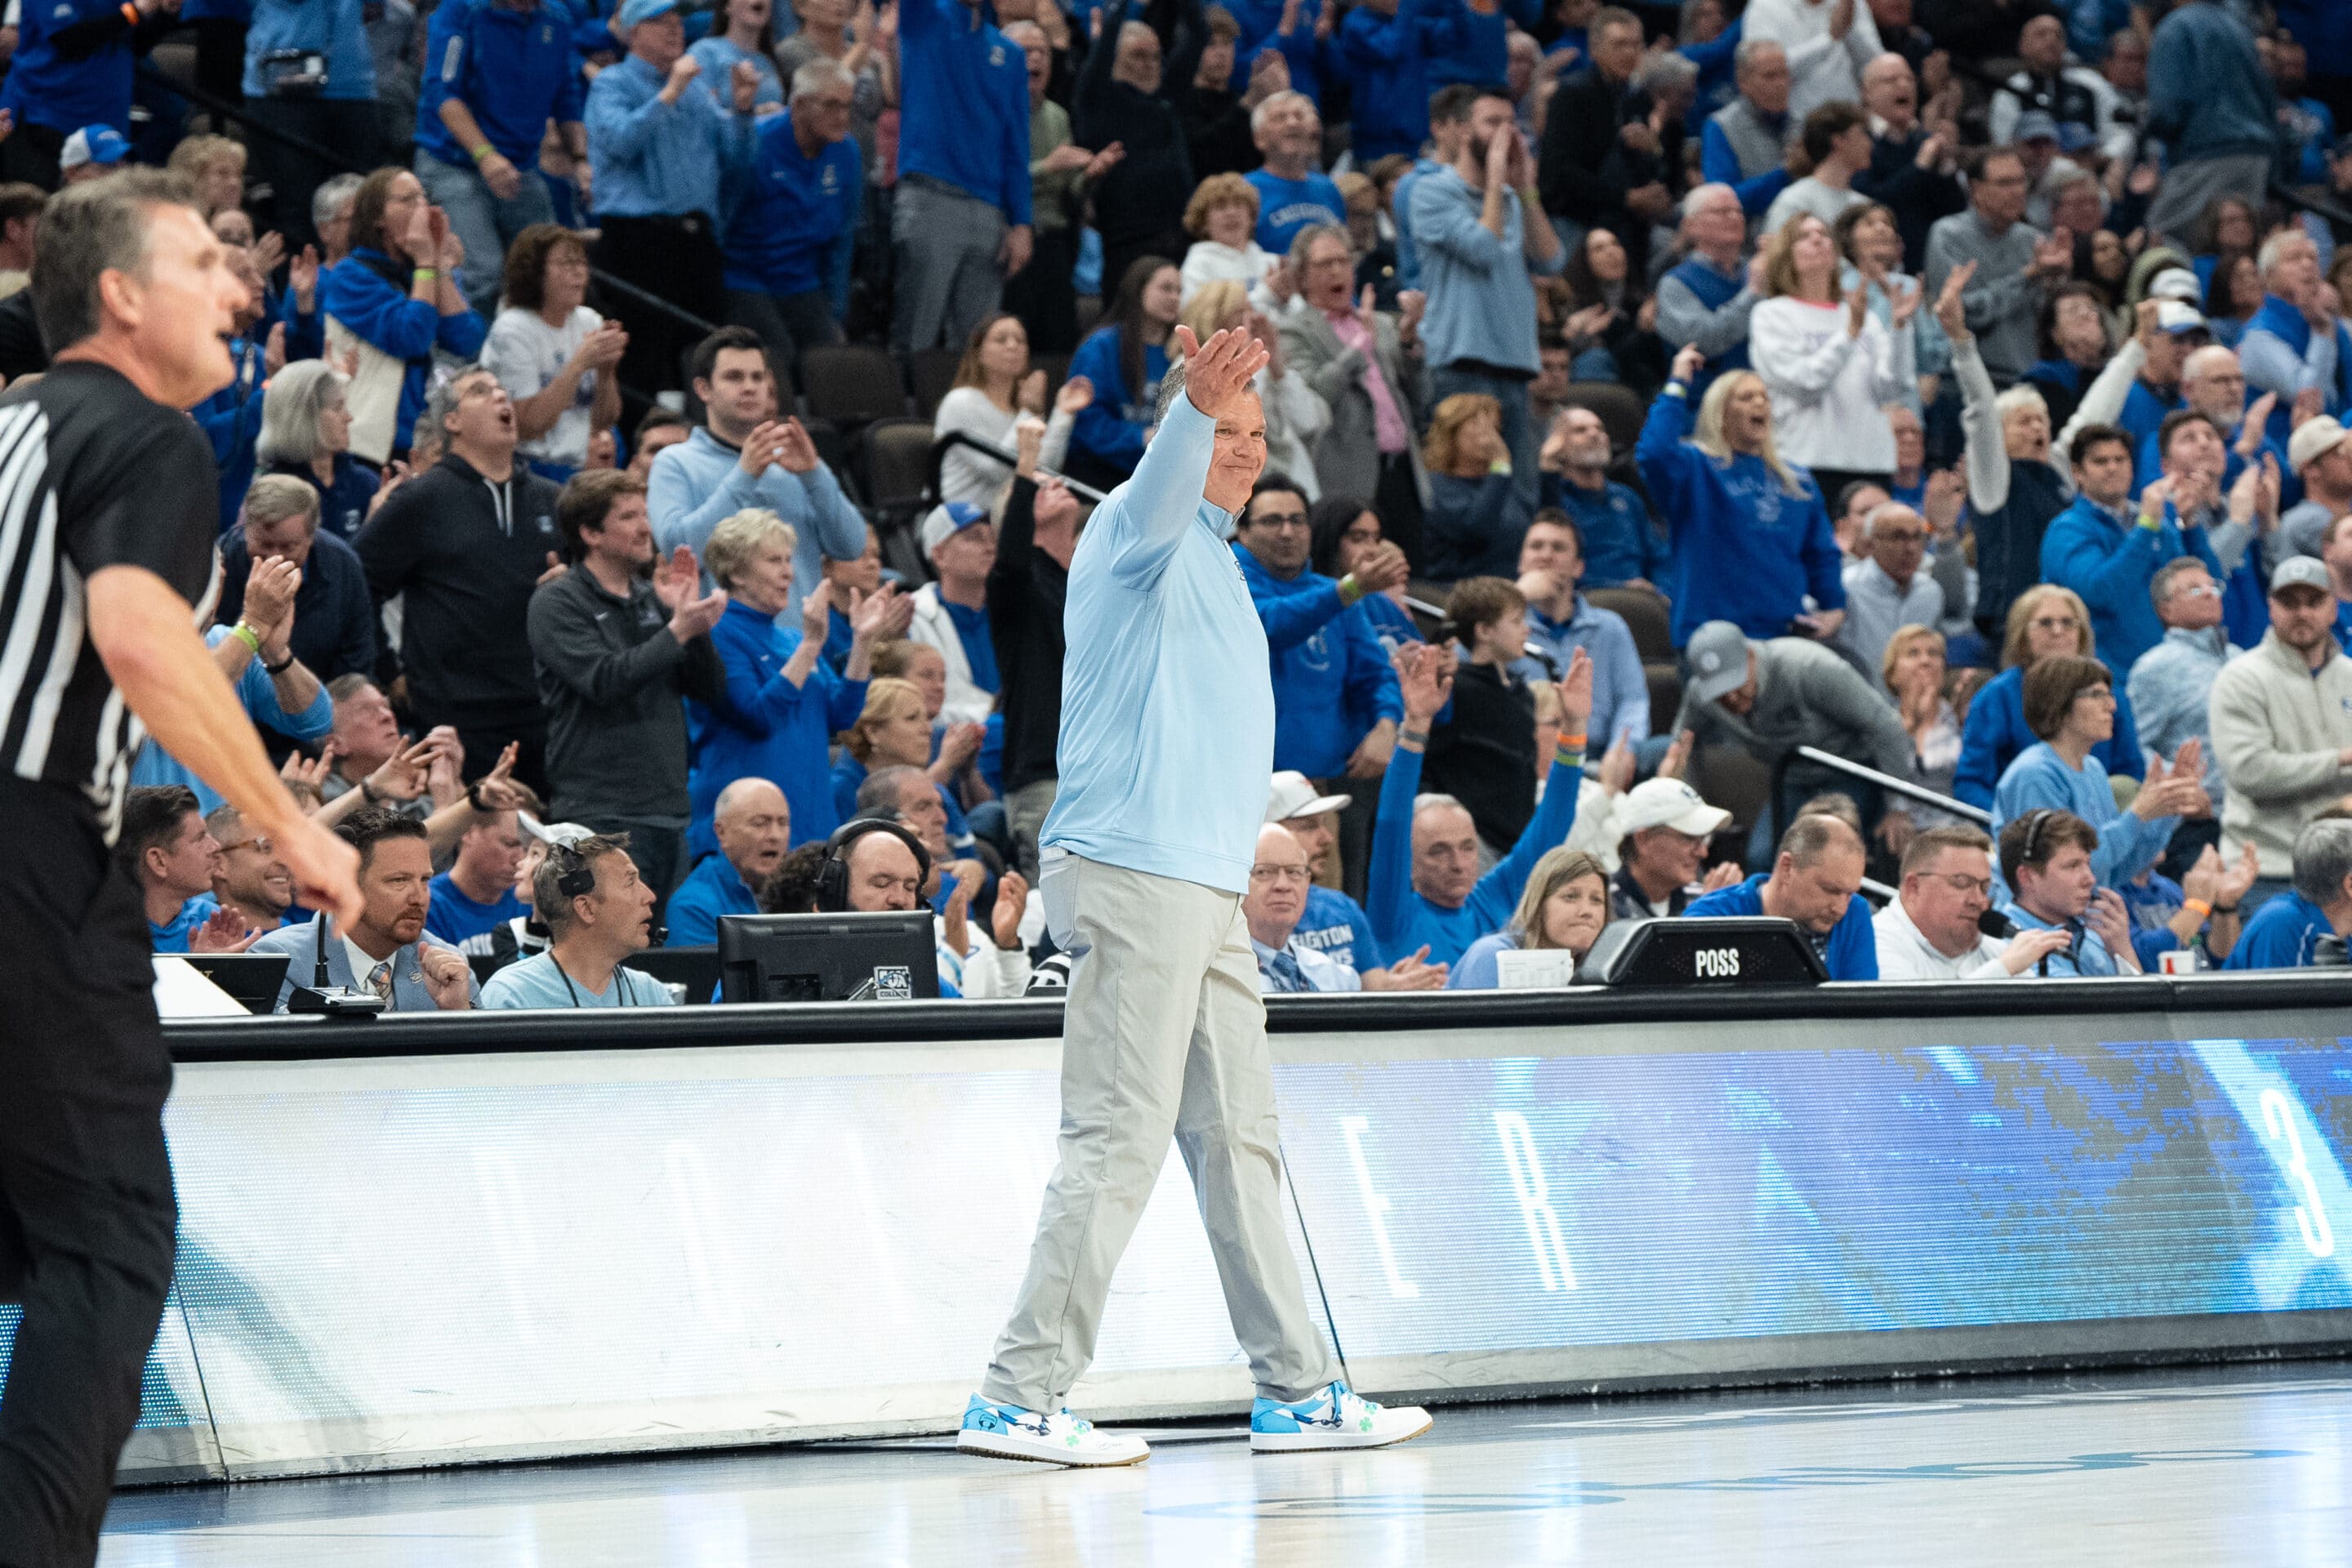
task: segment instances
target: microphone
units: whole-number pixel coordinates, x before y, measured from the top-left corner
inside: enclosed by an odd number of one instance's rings
[[[315,955],[314,987],[322,992],[330,988],[330,978],[326,955],[325,928],[330,917],[322,910],[314,916],[315,937]]]
[[[2007,940],[2015,936],[2019,931],[2015,923],[1995,908],[1989,908],[1978,917],[1977,923],[1981,934],[2000,940]]]

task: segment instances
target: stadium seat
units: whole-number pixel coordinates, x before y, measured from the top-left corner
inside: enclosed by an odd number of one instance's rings
[[[884,350],[868,345],[841,344],[810,349],[802,356],[801,379],[805,387],[807,410],[813,416],[826,419],[848,430],[881,420],[905,417],[908,406],[897,365]]]
[[[1634,447],[1647,415],[1647,404],[1630,389],[1613,382],[1571,382],[1562,397],[1562,406],[1587,407],[1600,418],[1610,437],[1612,452],[1622,454]]]
[[[1666,602],[1661,595],[1642,588],[1599,588],[1585,590],[1585,597],[1594,607],[1611,610],[1625,619],[1637,650],[1645,663],[1664,662],[1671,667],[1675,659]]]
[[[908,383],[917,414],[924,419],[935,419],[938,407],[953,385],[955,374],[962,358],[961,351],[942,348],[920,351],[911,355],[907,363]]]
[[[863,487],[868,503],[880,513],[911,516],[925,509],[930,497],[932,427],[929,420],[899,417],[875,422],[863,432],[859,442]]]

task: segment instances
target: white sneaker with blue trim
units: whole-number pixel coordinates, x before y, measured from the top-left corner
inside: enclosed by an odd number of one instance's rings
[[[975,1394],[970,1398],[957,1442],[959,1451],[991,1457],[1049,1463],[1076,1468],[1115,1467],[1137,1464],[1149,1458],[1150,1448],[1139,1437],[1103,1431],[1065,1409],[1049,1414],[993,1403]]]
[[[1289,1404],[1259,1396],[1253,1406],[1250,1444],[1255,1452],[1273,1452],[1378,1447],[1408,1440],[1427,1432],[1434,1422],[1425,1409],[1416,1406],[1386,1407],[1356,1395],[1344,1383],[1335,1381],[1311,1399]]]

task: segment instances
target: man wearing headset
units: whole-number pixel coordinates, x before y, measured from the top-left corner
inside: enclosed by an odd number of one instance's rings
[[[853,819],[831,836],[818,877],[815,905],[819,912],[905,911],[922,908],[935,861],[919,836],[903,822],[878,815]],[[971,936],[966,912],[977,879],[977,867],[967,861],[964,879],[938,930],[940,995],[949,1000],[1017,997],[1024,994],[1030,976],[1029,960],[1018,931],[1027,887],[1016,872],[1004,872],[985,936]],[[964,931],[961,951],[953,932]]]
[[[1178,327],[1179,361],[1162,380],[1155,431],[1132,479],[1111,494],[1086,527],[1070,564],[1058,795],[1040,834],[1040,887],[1055,943],[1073,960],[1066,1013],[1060,1149],[1020,1295],[958,1438],[962,1451],[1072,1466],[1133,1465],[1150,1453],[1139,1438],[1095,1429],[1063,1403],[1091,1359],[1112,1277],[1174,1140],[1191,1170],[1232,1319],[1257,1385],[1250,1441],[1257,1450],[1381,1446],[1419,1435],[1431,1422],[1420,1408],[1382,1409],[1349,1390],[1307,1305],[1284,1224],[1276,1109],[1256,963],[1242,910],[1273,764],[1275,711],[1266,635],[1225,536],[1265,464],[1265,417],[1250,382],[1270,355],[1246,331],[1216,332],[1203,344]]]
[[[481,1006],[492,1009],[547,1009],[671,1005],[674,1000],[666,985],[644,972],[622,967],[624,959],[653,944],[652,920],[656,898],[628,856],[624,837],[593,835],[569,845],[552,845],[533,874],[533,909],[551,932],[547,950],[499,970],[482,989]]]

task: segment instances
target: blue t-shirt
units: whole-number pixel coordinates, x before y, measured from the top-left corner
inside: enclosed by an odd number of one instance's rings
[[[1876,981],[1879,977],[1871,906],[1858,894],[1851,897],[1845,912],[1825,939],[1800,926],[1800,931],[1820,952],[1832,981]],[[1769,877],[1759,872],[1741,883],[1696,899],[1684,911],[1687,918],[1756,916],[1765,914],[1760,893]]]
[[[951,620],[962,646],[972,682],[981,689],[992,694],[1001,690],[1001,679],[991,634],[988,611],[985,606],[967,606],[940,598],[940,603]]]
[[[2269,899],[2246,924],[2238,942],[2221,967],[2226,970],[2252,970],[2313,966],[2318,940],[2333,933],[2333,926],[2320,908],[2291,889]]]
[[[676,1004],[666,984],[640,971],[617,967],[604,992],[593,992],[564,974],[550,952],[542,952],[500,969],[482,988],[479,1006],[488,1009],[568,1009],[587,1007],[670,1006]]]
[[[1318,885],[1308,889],[1305,909],[1291,939],[1300,947],[1318,952],[1360,972],[1381,966],[1381,960],[1367,913],[1347,894]]]
[[[190,934],[208,920],[219,908],[218,900],[210,892],[194,896],[185,901],[171,921],[162,926],[149,921],[152,951],[163,953],[184,953],[190,951]]]
[[[451,873],[444,873],[432,879],[429,887],[430,903],[425,927],[427,933],[449,947],[461,949],[466,941],[530,911],[509,886],[493,903],[479,903],[457,887]]]
[[[1293,239],[1300,229],[1320,224],[1345,226],[1346,201],[1334,182],[1326,175],[1312,172],[1302,181],[1282,180],[1262,168],[1244,176],[1260,195],[1260,212],[1255,237],[1257,244],[1271,255],[1286,256]]]
[[[665,909],[668,930],[664,944],[672,947],[698,946],[715,943],[717,922],[721,916],[757,914],[759,910],[756,896],[723,853],[714,852],[705,857],[670,898]]]

